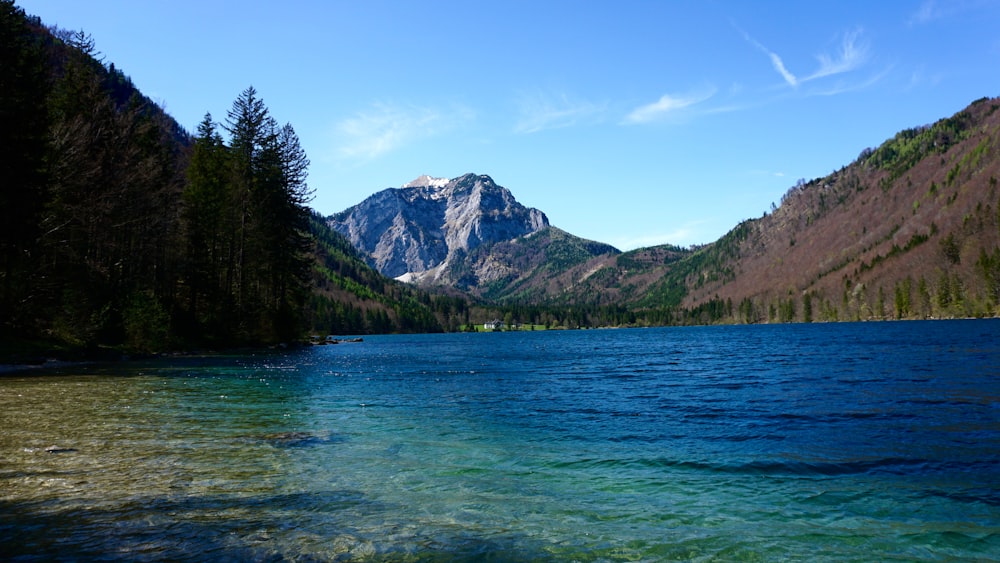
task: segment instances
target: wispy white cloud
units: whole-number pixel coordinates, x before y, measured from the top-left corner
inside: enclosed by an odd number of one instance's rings
[[[911,26],[930,24],[935,21],[953,17],[957,15],[982,9],[990,9],[995,8],[996,4],[995,0],[924,0],[916,11],[911,14],[906,23]]]
[[[534,133],[544,130],[568,127],[590,120],[597,120],[606,110],[605,105],[597,104],[591,102],[572,99],[566,94],[551,95],[538,92],[528,94],[521,94],[518,101],[519,117],[514,129],[515,133]]]
[[[756,40],[734,23],[733,26],[744,38],[749,43],[768,56],[774,69],[779,73],[787,84],[793,87],[798,86],[798,80],[795,75],[788,70],[780,56],[776,53],[772,51]]]
[[[818,69],[801,79],[788,69],[779,55],[765,46],[733,23],[737,31],[743,36],[745,40],[757,49],[768,56],[773,68],[782,78],[785,83],[794,88],[804,83],[809,82],[822,78],[854,71],[863,66],[869,58],[869,45],[861,39],[862,29],[857,29],[846,33],[842,36],[838,52],[834,55],[823,53],[816,56],[819,63]]]
[[[474,112],[464,107],[454,106],[444,110],[437,108],[385,103],[375,103],[371,107],[339,122],[335,127],[338,144],[334,154],[337,159],[349,161],[369,161],[415,141],[435,136],[453,129],[474,118]]]
[[[638,107],[631,112],[625,117],[624,122],[631,124],[640,124],[653,122],[710,99],[717,91],[713,88],[709,88],[702,91],[681,95],[666,94],[662,96],[655,102]]]
[[[774,68],[783,78],[785,82],[794,87],[798,85],[798,80],[795,75],[788,71],[779,55],[768,50],[768,54]]]
[[[889,74],[891,67],[888,67],[879,72],[872,75],[863,80],[857,81],[840,81],[827,87],[813,90],[810,95],[816,96],[830,96],[867,89],[880,81]]]
[[[840,50],[835,57],[825,54],[817,55],[820,65],[819,69],[802,81],[807,81],[852,71],[862,66],[868,60],[868,45],[857,38],[863,32],[859,29],[844,34],[841,41]]]

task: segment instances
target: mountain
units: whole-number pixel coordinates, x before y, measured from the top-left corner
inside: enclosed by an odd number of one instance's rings
[[[548,226],[548,220],[539,210],[527,208],[517,202],[508,190],[498,185],[488,176],[468,174],[451,180],[440,179],[423,176],[399,188],[386,189],[373,195],[357,205],[330,218],[328,224],[335,230],[347,236],[354,246],[371,258],[371,264],[384,275],[398,277],[408,274],[425,274],[445,264],[458,252],[467,252],[481,245],[514,238],[534,232]]]
[[[635,307],[678,307],[692,313],[695,321],[762,322],[982,316],[1000,315],[1000,192],[997,185],[1000,169],[1000,99],[983,98],[953,116],[929,125],[902,131],[876,148],[864,149],[854,162],[823,178],[800,182],[786,193],[779,206],[760,218],[743,221],[719,240],[678,261],[648,293],[632,302]]]
[[[548,225],[540,211],[524,209],[488,177],[469,175],[450,180],[423,177],[396,190],[387,190],[330,219],[330,226],[347,235],[381,272],[412,282],[457,288],[495,305],[576,309],[578,324],[628,318],[627,324],[738,322],[742,323],[980,316],[1000,315],[1000,128],[1000,100],[983,98],[949,118],[900,132],[877,148],[865,148],[855,161],[824,177],[796,183],[765,216],[744,221],[714,243],[688,249],[667,245],[621,253],[605,244],[580,239]]]
[[[509,190],[496,184],[488,175],[467,174],[450,180],[423,176],[400,187],[380,191],[359,204],[329,218],[327,225],[348,238],[358,250],[368,257],[368,262],[382,274],[420,285],[457,287],[475,294],[506,294],[506,285],[538,273],[543,264],[556,269],[583,262],[597,255],[619,252],[611,246],[580,239],[551,227],[543,212],[518,203]]]

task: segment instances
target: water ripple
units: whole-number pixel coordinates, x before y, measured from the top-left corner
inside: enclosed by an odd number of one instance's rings
[[[698,328],[648,330],[385,336],[348,346],[64,369],[37,375],[0,377],[0,559],[425,561],[492,560],[989,560],[1000,548],[1000,323],[993,321]]]

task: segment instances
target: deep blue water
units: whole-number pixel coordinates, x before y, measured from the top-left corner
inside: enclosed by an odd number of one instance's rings
[[[715,327],[365,337],[365,342],[277,352],[71,368],[0,377],[0,559],[223,560],[357,560],[361,561],[542,560],[592,561],[737,560],[919,561],[1000,560],[1000,320]],[[52,444],[72,451],[46,452]]]

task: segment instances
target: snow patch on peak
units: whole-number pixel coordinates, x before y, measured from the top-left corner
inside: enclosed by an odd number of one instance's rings
[[[414,180],[403,185],[402,188],[425,187],[443,188],[450,180],[446,178],[438,178],[427,175],[422,175]]]

